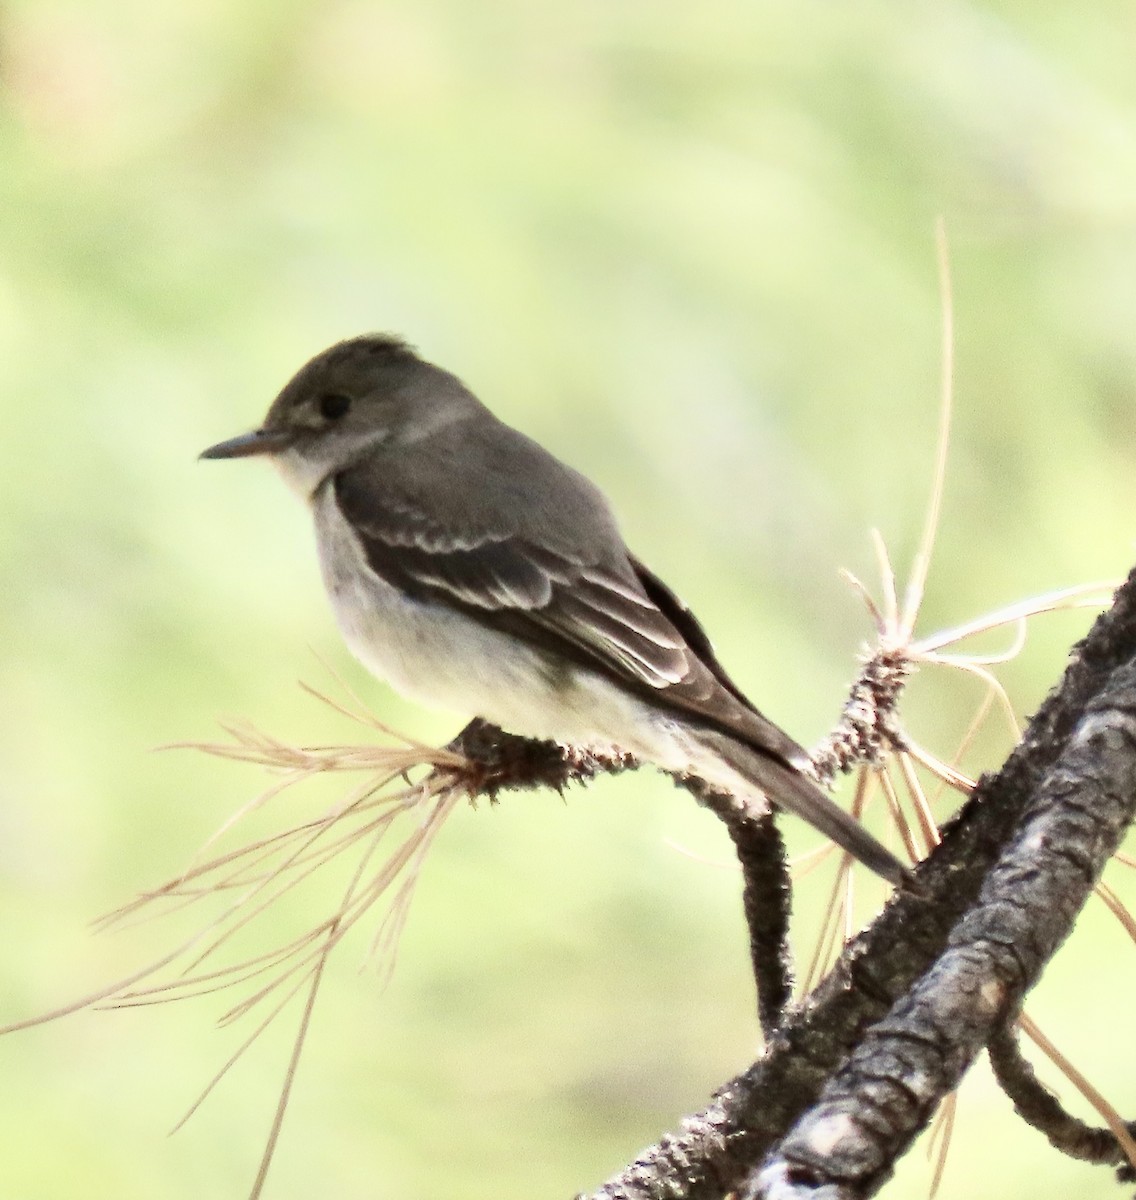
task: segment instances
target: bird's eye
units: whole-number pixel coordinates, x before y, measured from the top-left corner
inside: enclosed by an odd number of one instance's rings
[[[322,417],[330,421],[334,421],[343,417],[351,407],[351,398],[341,393],[327,393],[320,396],[318,403],[318,408]]]

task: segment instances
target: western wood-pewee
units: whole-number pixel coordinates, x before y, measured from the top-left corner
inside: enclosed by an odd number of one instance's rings
[[[618,748],[670,772],[691,773],[764,811],[768,800],[804,819],[887,880],[898,884],[906,873],[895,857],[807,778],[807,752],[753,706],[721,667],[700,624],[665,584],[627,550],[604,495],[589,480],[495,417],[455,376],[423,360],[397,338],[373,334],[340,343],[307,362],[275,399],[260,429],[208,448],[203,459],[267,455],[312,508],[323,576],[343,637],[362,663],[407,696],[489,721],[515,733],[597,749]]]

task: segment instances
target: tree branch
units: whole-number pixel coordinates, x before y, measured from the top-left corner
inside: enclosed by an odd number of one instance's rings
[[[1009,1026],[995,1033],[988,1043],[987,1050],[995,1078],[1014,1105],[1015,1111],[1029,1124],[1043,1133],[1054,1147],[1071,1158],[1104,1165],[1118,1165],[1126,1161],[1116,1135],[1108,1128],[1089,1126],[1065,1110],[1059,1101],[1038,1079],[1031,1065],[1022,1052],[1016,1032]],[[1136,1123],[1129,1123],[1129,1133],[1136,1132]]]
[[[920,894],[897,894],[869,929],[849,943],[832,973],[786,1020],[760,1060],[721,1089],[710,1103],[596,1192],[593,1200],[714,1200],[741,1186],[768,1152],[793,1128],[763,1173],[747,1185],[749,1196],[869,1195],[884,1182],[894,1163],[988,1038],[1007,1020],[1069,930],[1098,873],[1127,827],[1136,798],[1136,579],[1132,576],[1075,651],[1061,684],[1045,701],[1001,771],[983,781],[949,827],[938,850],[916,871]]]
[[[1017,1010],[1046,963],[1068,935],[1101,870],[1119,844],[1136,808],[1136,661],[1119,666],[1088,705],[1062,755],[1033,796],[1022,821],[985,882],[976,904],[952,931],[945,952],[885,1018],[865,1033],[848,1062],[831,1078],[817,1104],[801,1117],[771,1160],[742,1192],[746,1200],[777,1196],[781,1200],[828,1195],[837,1184],[841,1198],[873,1195],[891,1173],[892,1167],[987,1042]]]
[[[734,844],[743,875],[743,907],[749,933],[751,962],[757,991],[759,1020],[766,1042],[774,1036],[782,1020],[791,996],[793,979],[789,937],[792,893],[786,850],[772,811],[755,818],[748,810],[740,811],[731,798],[715,791],[693,776],[678,781],[722,821]]]
[[[675,776],[675,781],[724,823],[735,846],[743,874],[743,904],[750,935],[751,958],[758,997],[759,1019],[767,1040],[779,1024],[793,987],[789,939],[791,889],[784,843],[770,812],[758,817],[694,776]],[[473,720],[446,747],[462,754],[467,761],[470,796],[487,795],[492,803],[501,790],[524,790],[550,787],[561,792],[571,783],[587,784],[599,774],[634,769],[639,765],[631,755],[599,755],[555,742],[525,738],[508,733],[480,719]]]

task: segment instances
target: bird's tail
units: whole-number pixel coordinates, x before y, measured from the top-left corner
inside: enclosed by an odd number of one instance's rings
[[[884,879],[898,886],[910,878],[909,870],[855,819],[820,790],[816,784],[795,767],[714,730],[699,730],[698,740],[713,756],[748,783],[761,791],[767,799],[781,809],[797,815]],[[697,763],[699,767],[706,765],[705,778],[708,783],[723,785],[736,794],[737,786],[711,764]]]

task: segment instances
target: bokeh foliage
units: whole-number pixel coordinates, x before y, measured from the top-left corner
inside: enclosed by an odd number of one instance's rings
[[[951,239],[956,298],[957,420],[943,532],[926,611],[928,629],[1042,590],[1127,570],[1136,508],[1136,20],[1129,5],[764,3],[258,2],[12,0],[0,12],[0,911],[4,932],[0,1020],[25,1016],[129,970],[164,944],[160,926],[87,939],[87,920],[176,869],[259,781],[252,772],[149,748],[211,733],[217,716],[236,713],[298,741],[346,735],[294,683],[327,683],[326,658],[403,730],[442,739],[456,722],[400,704],[346,660],[322,599],[304,514],[263,469],[193,462],[200,447],[252,425],[295,366],[334,339],[373,328],[398,331],[467,380],[492,407],[596,478],[613,497],[632,545],[704,616],[730,669],[770,713],[807,741],[831,722],[867,623],[834,568],[872,572],[866,528],[879,525],[903,560],[914,545],[928,484],[940,359],[933,223],[942,214]],[[734,871],[714,822],[647,773],[558,800],[531,796],[458,816],[441,841],[417,900],[393,983],[383,993],[345,957],[328,980],[268,1194],[458,1198],[568,1195],[603,1178],[751,1057],[756,1037]],[[206,1000],[195,1007],[83,1016],[0,1043],[0,1193],[22,1199],[242,1196],[253,1173],[286,1046],[281,1038],[237,1071],[174,1141],[160,1136],[226,1054]],[[1115,926],[1091,911],[1033,1006],[1038,1019],[1121,1108],[1132,1108],[1130,1058],[1111,1052],[1136,963]],[[942,1197],[1113,1195],[1107,1175],[1057,1161],[983,1078],[968,1082]],[[1008,679],[1024,711],[1055,677],[1084,617],[1051,619]],[[912,698],[912,722],[946,753],[976,693],[925,678]],[[913,1160],[891,1194],[920,1194],[927,1170]],[[822,888],[802,895],[802,941]]]

